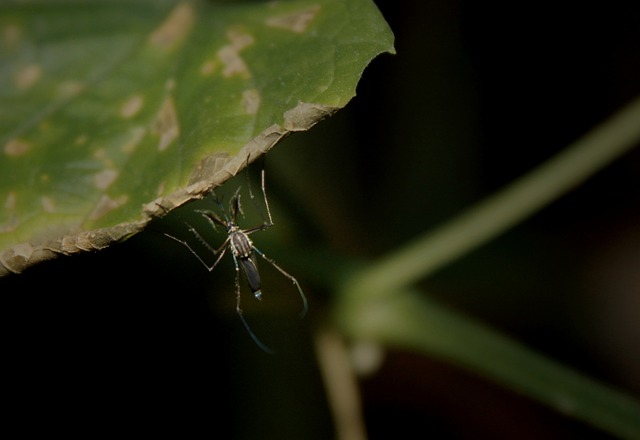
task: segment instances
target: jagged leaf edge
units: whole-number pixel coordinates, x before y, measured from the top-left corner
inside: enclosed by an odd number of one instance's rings
[[[102,250],[115,243],[123,241],[140,232],[152,221],[193,200],[199,199],[243,170],[246,166],[265,154],[285,137],[294,132],[306,131],[321,120],[334,114],[340,108],[326,105],[300,102],[297,106],[285,112],[283,125],[275,124],[269,127],[250,141],[233,157],[223,153],[217,153],[204,157],[193,170],[187,186],[179,189],[168,195],[152,201],[142,207],[142,215],[140,219],[105,228],[68,234],[40,243],[20,243],[4,251],[0,256],[0,277],[20,273],[42,262],[65,256]]]

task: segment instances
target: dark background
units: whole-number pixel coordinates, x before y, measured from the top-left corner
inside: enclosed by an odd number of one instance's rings
[[[397,56],[381,55],[366,69],[355,99],[345,109],[307,133],[295,135],[278,145],[264,162],[277,227],[255,240],[284,266],[294,268],[311,302],[311,314],[301,323],[286,298],[272,306],[247,302],[246,311],[254,331],[280,351],[275,357],[263,354],[252,342],[234,313],[232,263],[210,274],[183,248],[160,235],[163,225],[103,252],[45,263],[20,275],[0,280],[3,364],[2,399],[11,409],[4,416],[25,430],[89,434],[100,432],[186,433],[195,428],[232,438],[332,438],[333,428],[313,354],[311,333],[331,305],[331,294],[303,275],[312,271],[303,251],[323,248],[352,258],[375,258],[449,219],[538,166],[640,93],[640,7],[632,2],[583,3],[561,2],[518,3],[430,0],[419,2],[377,1],[396,36]],[[632,151],[524,223],[422,282],[423,289],[443,303],[498,329],[549,356],[637,397],[640,393],[640,331],[636,321],[640,311],[640,153]],[[371,440],[404,437],[460,439],[609,438],[602,433],[438,359],[390,349],[379,370],[361,381],[365,416]],[[277,243],[280,236],[294,237],[294,250]],[[281,283],[277,275],[265,275],[271,283]]]

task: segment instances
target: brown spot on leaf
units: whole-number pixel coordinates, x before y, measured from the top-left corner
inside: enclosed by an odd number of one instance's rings
[[[70,98],[77,95],[82,92],[86,88],[83,82],[71,80],[67,80],[60,83],[57,88],[57,91],[60,98]]]
[[[9,211],[14,210],[15,210],[16,206],[16,201],[17,199],[15,191],[10,191],[7,195],[7,196],[4,203],[4,208]]]
[[[120,116],[126,119],[130,118],[136,115],[140,111],[144,103],[144,99],[141,95],[137,94],[132,96],[128,99],[121,105],[120,112]]]
[[[30,64],[19,69],[14,78],[16,84],[19,89],[28,89],[37,82],[40,78],[42,74],[42,69],[40,65],[34,64]]]
[[[21,156],[27,153],[31,148],[31,144],[23,140],[16,138],[11,139],[5,144],[4,149],[5,154],[12,157],[16,157]]]
[[[5,47],[10,49],[16,46],[19,41],[21,37],[22,32],[22,28],[15,24],[8,24],[2,27],[2,42]]]
[[[131,154],[137,147],[144,138],[146,134],[147,130],[142,127],[133,127],[130,131],[130,135],[128,139],[123,143],[121,147],[121,151],[127,154]]]
[[[212,75],[216,71],[218,66],[218,62],[215,60],[207,60],[201,65],[200,69],[200,73],[204,76],[207,76]]]
[[[149,37],[150,43],[157,47],[166,50],[173,48],[180,40],[184,38],[193,25],[195,17],[192,4],[184,1],[175,7],[161,25],[152,32]]]
[[[315,17],[321,8],[319,5],[313,5],[303,10],[288,14],[269,18],[266,22],[267,26],[288,30],[297,33],[302,33],[306,31],[309,25]]]
[[[95,187],[101,190],[107,189],[117,178],[119,174],[118,170],[112,169],[107,169],[97,173],[94,177],[94,183]]]
[[[41,196],[41,205],[44,212],[49,213],[54,213],[56,207],[55,202],[53,198],[47,196],[43,196],[42,198]]]
[[[237,29],[232,29],[227,34],[228,44],[222,47],[218,52],[218,57],[224,66],[222,72],[225,77],[239,76],[245,79],[251,78],[251,74],[246,64],[240,54],[241,51],[254,43],[254,38],[249,34]]]
[[[247,89],[242,94],[242,103],[246,113],[252,115],[256,114],[259,108],[260,104],[260,95],[257,89]]]
[[[88,217],[88,219],[93,221],[98,219],[110,212],[122,206],[127,203],[128,199],[127,195],[123,195],[115,199],[112,198],[107,195],[103,195],[98,202],[91,213]]]
[[[159,134],[160,138],[158,147],[159,151],[163,151],[167,149],[170,144],[179,136],[180,132],[174,101],[171,97],[167,97],[158,112],[151,128],[153,133]]]

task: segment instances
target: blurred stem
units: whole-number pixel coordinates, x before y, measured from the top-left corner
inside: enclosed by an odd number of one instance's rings
[[[547,358],[488,328],[468,318],[450,311],[416,291],[404,290],[392,296],[369,302],[351,313],[347,324],[351,334],[356,334],[361,338],[373,340],[392,346],[429,353],[470,369],[514,390],[553,408],[559,412],[576,418],[621,438],[640,439],[640,405],[634,399],[595,381],[559,363]]]
[[[320,369],[322,375],[336,428],[336,438],[340,440],[365,440],[367,436],[356,377],[353,371],[347,348],[341,336],[336,332],[328,328],[323,328],[316,331],[315,347]]]
[[[507,187],[436,230],[429,232],[377,261],[355,269],[342,286],[335,309],[338,325],[347,335],[433,354],[467,367],[563,412],[624,438],[640,438],[640,405],[631,398],[596,382],[465,318],[449,311],[410,290],[412,284],[504,232],[559,197],[634,147],[640,139],[640,99],[638,99],[547,162]]]
[[[415,282],[504,232],[562,195],[634,147],[640,140],[640,99],[637,99],[599,126],[598,126],[547,162],[483,202],[437,229],[429,232],[364,269],[354,278],[348,288],[349,292],[383,296],[388,295]]]

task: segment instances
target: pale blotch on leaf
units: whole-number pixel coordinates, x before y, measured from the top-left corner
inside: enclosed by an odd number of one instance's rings
[[[230,43],[224,46],[219,50],[217,55],[223,65],[222,75],[225,77],[239,76],[244,79],[249,79],[251,74],[246,64],[240,55],[240,51],[253,44],[254,40],[253,36],[247,33],[237,29],[233,29],[227,32],[227,38]]]
[[[44,212],[49,213],[54,213],[55,211],[55,203],[53,198],[47,196],[43,196],[40,200],[41,200],[41,205]]]
[[[83,82],[78,81],[68,80],[60,83],[58,86],[57,90],[59,97],[64,98],[70,98],[77,95],[84,90],[85,86]]]
[[[21,67],[17,72],[14,78],[16,86],[20,89],[24,90],[29,88],[35,84],[39,80],[42,75],[42,69],[40,65],[36,64],[31,64]]]
[[[205,60],[205,62],[201,65],[200,69],[200,73],[204,76],[209,76],[213,74],[217,69],[219,63],[214,60]]]
[[[93,153],[93,157],[101,162],[102,166],[107,169],[111,169],[115,167],[115,165],[113,161],[109,156],[107,152],[108,151],[103,148],[99,148]],[[99,187],[98,185],[95,186]]]
[[[297,33],[302,33],[306,31],[309,25],[315,17],[321,8],[319,5],[314,5],[305,9],[284,15],[277,16],[269,18],[266,22],[267,26],[288,30]]]
[[[107,189],[117,178],[119,174],[118,170],[112,169],[106,169],[96,174],[93,179],[95,187],[101,190]]]
[[[107,195],[103,195],[98,202],[93,210],[88,217],[89,220],[93,221],[97,220],[106,214],[122,206],[128,202],[128,198],[125,194],[121,196],[116,199],[112,198]]]
[[[14,231],[20,224],[16,215],[17,203],[17,196],[15,191],[10,191],[6,196],[3,204],[1,213],[3,214],[3,218],[9,220],[0,224],[0,233],[4,233]]]
[[[4,147],[4,152],[7,156],[16,157],[21,156],[27,153],[31,148],[31,144],[21,139],[13,138],[6,143]]]
[[[16,205],[17,197],[15,191],[10,191],[5,199],[4,204],[3,206],[5,210],[10,211],[12,211],[16,209]]]
[[[245,112],[249,114],[253,115],[257,113],[260,105],[260,95],[258,89],[247,89],[242,94],[242,102]]]
[[[192,4],[184,2],[175,7],[164,21],[150,34],[149,39],[151,44],[161,49],[168,50],[172,48],[185,37],[192,27],[194,22],[195,16]]]
[[[103,148],[99,148],[95,150],[93,154],[93,157],[101,161],[103,161],[107,158],[107,154],[105,149]]]
[[[159,184],[156,191],[156,196],[159,197],[163,195],[165,193],[167,182],[163,180]]]
[[[21,37],[22,32],[22,28],[18,25],[14,24],[6,24],[2,29],[2,38],[3,44],[6,48],[10,49],[16,46],[19,41]]]
[[[144,98],[138,94],[132,96],[123,103],[120,108],[120,116],[126,119],[130,118],[136,115],[142,108],[144,102]]]
[[[130,130],[130,136],[128,140],[123,143],[121,147],[121,151],[127,154],[133,153],[137,147],[144,138],[146,134],[146,129],[142,127],[135,127]]]
[[[176,85],[176,81],[175,78],[171,77],[166,80],[164,85],[166,92],[170,93],[171,92],[175,89]]]
[[[152,132],[159,135],[160,139],[158,147],[159,151],[163,151],[167,149],[170,144],[178,137],[180,132],[175,105],[171,97],[167,97],[158,112],[155,119],[152,124]]]
[[[88,140],[88,136],[84,134],[77,136],[74,141],[74,144],[80,146],[86,144],[86,143]]]

